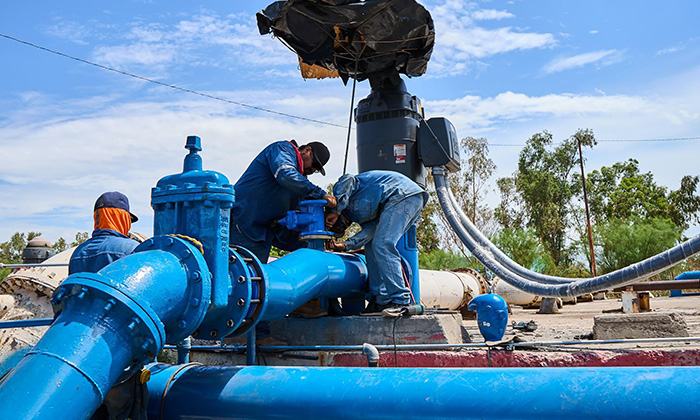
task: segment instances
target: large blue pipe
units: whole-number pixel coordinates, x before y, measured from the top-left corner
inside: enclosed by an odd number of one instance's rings
[[[340,254],[330,253],[309,249],[300,249],[262,267],[269,279],[268,302],[266,310],[262,316],[262,320],[271,320],[280,319],[303,304],[314,298],[335,298],[343,296],[364,296],[367,285],[367,272],[366,265],[360,256],[351,254]]]
[[[217,367],[154,365],[149,385],[149,420],[202,418],[231,419],[300,419],[323,418],[364,419],[435,419],[532,420],[560,418],[626,420],[698,418],[696,396],[700,394],[700,367],[575,368],[471,368],[459,369],[271,367]]]
[[[56,289],[52,301],[57,318],[38,343],[0,383],[0,419],[88,419],[116,382],[133,374],[141,365],[154,359],[166,341],[175,342],[190,334],[203,318],[208,303],[210,275],[200,251],[187,242],[176,238],[146,241],[132,254],[109,265],[97,273],[78,273],[70,276]],[[169,250],[150,249],[162,247]]]

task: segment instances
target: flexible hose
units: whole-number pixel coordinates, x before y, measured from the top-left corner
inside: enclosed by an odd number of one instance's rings
[[[465,215],[460,216],[458,208],[455,204],[447,183],[446,172],[444,168],[433,168],[433,173],[436,189],[441,206],[449,223],[467,247],[482,263],[505,281],[514,286],[529,293],[543,296],[564,297],[573,297],[608,289],[615,286],[619,286],[650,277],[663,271],[700,251],[700,235],[673,248],[635,264],[601,276],[583,279],[569,279],[561,277],[547,276],[524,269],[508,258],[494,245],[487,241],[489,246],[481,246],[470,234],[462,219],[467,219]],[[513,267],[518,267],[517,273]],[[560,284],[550,284],[555,281]],[[487,239],[481,235],[483,240]],[[500,259],[495,256],[500,255]]]

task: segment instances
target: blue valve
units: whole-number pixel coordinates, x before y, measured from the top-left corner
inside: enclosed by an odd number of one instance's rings
[[[296,230],[300,231],[300,238],[311,237],[315,239],[319,237],[324,237],[324,239],[329,239],[333,236],[332,232],[325,231],[324,207],[328,202],[322,199],[320,200],[307,200],[299,203],[300,210],[288,211],[287,216],[280,220],[279,223],[291,230]]]
[[[496,294],[486,294],[475,297],[468,303],[468,310],[476,310],[477,322],[480,332],[486,341],[500,341],[504,335],[508,320],[508,310],[506,301],[500,296]]]

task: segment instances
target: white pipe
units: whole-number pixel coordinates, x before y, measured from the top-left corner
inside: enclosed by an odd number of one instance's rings
[[[442,271],[426,270],[420,270],[421,303],[428,308],[434,308],[456,310],[467,305],[472,298],[482,294],[488,293],[488,287],[484,279],[477,271],[465,268],[465,272]]]

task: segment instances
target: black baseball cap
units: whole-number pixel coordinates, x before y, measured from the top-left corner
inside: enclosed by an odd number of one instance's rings
[[[94,207],[94,211],[96,211],[100,208],[114,208],[121,209],[126,211],[130,213],[132,223],[138,221],[138,217],[130,212],[130,208],[128,198],[123,194],[119,192],[113,191],[115,192],[106,192],[101,195],[97,200]]]
[[[313,141],[307,144],[307,146],[311,147],[313,154],[313,167],[323,175],[325,176],[325,171],[323,167],[328,161],[330,157],[330,153],[328,148],[322,143]]]

